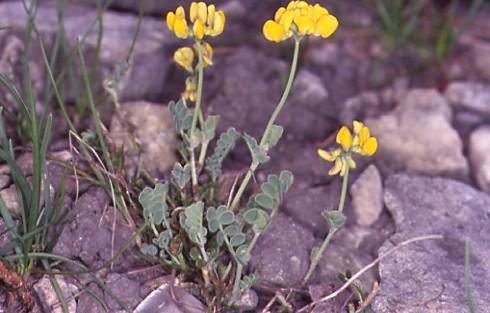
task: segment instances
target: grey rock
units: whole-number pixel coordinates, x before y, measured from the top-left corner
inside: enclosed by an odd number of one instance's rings
[[[150,293],[150,289],[148,287],[142,286],[138,281],[132,280],[126,275],[115,273],[110,273],[105,280],[107,286],[118,298],[123,300],[129,307],[133,309]],[[108,305],[111,310],[116,310],[123,309],[113,298],[110,294],[105,293],[105,299]]]
[[[0,197],[3,201],[8,210],[10,211],[12,215],[16,217],[20,216],[21,210],[19,199],[17,194],[17,190],[15,185],[11,185],[11,186],[7,188],[0,191]]]
[[[233,303],[233,306],[240,312],[245,312],[254,310],[258,307],[259,299],[257,293],[252,289],[249,289],[245,290],[237,301]]]
[[[314,238],[310,231],[294,222],[294,221],[280,212],[262,237],[260,237],[257,244],[252,253],[252,257],[250,263],[251,269],[260,276],[262,281],[264,281],[283,286],[295,286],[301,282],[309,266],[310,252],[313,244]]]
[[[77,313],[84,313],[88,312],[93,313],[105,313],[106,311],[102,305],[97,301],[94,298],[94,297],[86,292],[85,292],[78,297],[77,308]],[[94,285],[96,284],[92,284],[88,286],[92,291],[99,295],[103,295],[103,291],[99,288]]]
[[[325,209],[337,209],[341,188],[339,181],[333,181],[330,185],[313,188],[309,187],[305,188],[294,188],[287,194],[284,211],[303,226],[313,231],[314,235],[321,238],[325,236],[328,232],[329,227],[326,221],[321,214]]]
[[[96,188],[91,188],[86,192],[74,203],[72,211],[68,214],[75,214],[69,223],[65,225],[61,234],[53,250],[54,253],[68,258],[76,257],[81,259],[86,266],[91,267],[95,267],[112,258],[113,252],[121,248],[131,236],[132,232],[117,210],[109,206],[109,199],[104,190]],[[127,262],[131,262],[134,260],[125,253],[123,258],[118,259],[114,264],[114,268],[128,268]],[[112,245],[113,240],[112,235],[115,230],[117,234]],[[115,228],[113,229],[114,218],[116,219]]]
[[[10,182],[10,176],[6,175],[0,175],[0,190],[1,190],[8,186]]]
[[[3,247],[9,242],[10,242],[10,238],[7,229],[7,227],[3,219],[1,217],[0,219],[0,246]]]
[[[150,293],[135,309],[134,313],[204,313],[208,312],[207,308],[197,299],[186,291],[180,288],[164,284],[156,290]]]
[[[62,308],[59,304],[60,301],[50,281],[50,277],[45,274],[33,287],[39,301],[36,305],[33,311],[35,313],[47,312],[58,313],[62,313],[64,312]],[[77,286],[69,282],[61,274],[54,277],[57,281],[67,303],[68,308],[68,312],[73,313],[77,312],[77,304],[75,297],[79,290]]]
[[[352,205],[357,223],[361,225],[371,225],[377,220],[381,213],[383,208],[383,188],[381,175],[375,165],[369,165],[351,186],[350,191]]]
[[[162,175],[171,169],[177,160],[176,155],[176,148],[177,142],[175,129],[172,121],[172,117],[166,106],[147,102],[140,101],[136,102],[130,102],[122,104],[120,115],[115,115],[111,122],[110,130],[112,138],[117,146],[123,146],[126,153],[126,165],[127,175],[130,177],[134,175],[141,160],[143,165],[149,173],[155,176]]]
[[[348,301],[349,297],[348,293],[343,292],[338,296],[332,299],[320,303],[313,309],[312,313],[336,313],[340,312],[345,305],[346,301]],[[317,301],[323,297],[328,295],[335,291],[340,285],[329,282],[324,282],[320,284],[312,284],[308,286],[308,291],[313,301]]]
[[[490,126],[482,126],[471,133],[469,143],[469,155],[474,174],[479,187],[483,190],[490,193]]]
[[[363,119],[366,117],[371,117],[376,116],[380,109],[382,104],[380,98],[379,94],[372,92],[364,92],[360,94],[351,98],[347,99],[341,109],[340,116],[340,120],[342,124],[347,125],[351,125],[353,120]]]
[[[334,66],[338,60],[339,54],[339,48],[337,44],[332,42],[321,40],[316,40],[312,38],[311,45],[307,51],[307,55],[312,63],[316,65],[323,66]]]
[[[490,45],[482,41],[481,43],[477,44],[471,45],[472,49],[473,59],[475,68],[477,72],[481,75],[483,79],[490,80]]]
[[[217,68],[223,73],[219,75],[222,80],[214,83],[219,86],[215,96],[210,101],[209,113],[221,115],[219,129],[224,130],[232,126],[241,131],[246,132],[256,137],[261,136],[267,122],[282,94],[280,82],[281,75],[287,75],[288,69],[285,63],[269,57],[259,51],[245,47],[240,47],[230,56],[223,61]],[[323,134],[329,129],[329,125],[325,121],[330,110],[325,101],[327,94],[326,90],[323,86],[320,79],[310,72],[300,71],[298,75],[298,79],[288,100],[276,123],[285,128],[285,137],[297,139],[311,138],[322,139]],[[309,92],[303,92],[300,88],[307,88]]]
[[[410,91],[401,103],[392,111],[374,119],[366,119],[366,124],[372,129],[372,134],[378,138],[379,145],[377,154],[378,158],[384,160],[377,165],[389,166],[388,164],[396,168],[413,173],[432,175],[447,175],[465,179],[469,171],[467,161],[463,154],[463,144],[457,132],[451,125],[452,112],[450,107],[442,96],[435,90],[416,89]]]
[[[460,136],[464,139],[468,138],[470,134],[473,130],[479,126],[484,123],[485,119],[481,114],[473,111],[456,111],[453,122],[454,128],[457,129],[460,134]]]
[[[485,116],[490,116],[490,85],[488,84],[472,82],[452,82],[447,88],[445,92],[445,97],[451,106],[457,109],[471,111],[481,114]]]
[[[475,190],[469,186],[449,179],[435,178],[398,174],[390,177],[385,181],[385,191],[384,200],[395,221],[397,231],[379,250],[380,255],[400,242],[418,236],[436,234],[444,235],[444,240],[429,240],[411,244],[395,252],[380,262],[381,291],[375,299],[372,308],[377,313],[416,313],[467,312],[468,308],[464,284],[464,240],[468,239],[473,247],[471,257],[471,271],[473,279],[473,294],[477,312],[489,312],[490,295],[486,292],[490,289],[490,247],[488,239],[488,231],[490,223],[490,197],[486,194]]]
[[[160,19],[145,17],[142,22],[141,29],[129,67],[119,86],[119,100],[150,99],[156,99],[162,95],[162,90],[170,65],[165,56],[170,48],[174,39],[165,28],[165,23]],[[103,32],[103,38],[100,51],[100,61],[97,67],[97,75],[93,85],[99,88],[98,92],[102,91],[102,81],[112,75],[115,66],[126,59],[132,41],[138,18],[130,14],[110,12],[105,12],[103,16],[104,23]],[[76,40],[83,35],[97,18],[97,13],[96,9],[84,6],[79,6],[71,3],[65,7],[65,34],[70,48],[76,47]],[[39,5],[36,14],[36,26],[42,35],[49,56],[53,45],[55,37],[58,32],[57,10],[51,2]],[[21,38],[25,28],[26,14],[21,1],[0,3],[0,9],[3,13],[0,17],[0,24],[10,26],[12,32]],[[88,64],[94,59],[97,42],[97,34],[98,28],[97,26],[88,34],[84,47],[85,56]],[[33,59],[44,68],[39,47],[33,45],[32,50]],[[76,96],[72,90],[67,93],[67,101],[74,101]],[[41,80],[47,81],[46,73],[40,73]],[[79,78],[80,84],[79,89],[84,90]]]

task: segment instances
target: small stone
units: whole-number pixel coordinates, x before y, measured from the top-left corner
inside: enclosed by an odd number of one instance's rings
[[[392,172],[396,170],[405,170],[409,172],[430,175],[446,175],[463,179],[467,179],[469,170],[467,161],[463,153],[463,143],[456,130],[451,126],[452,112],[450,107],[443,97],[435,90],[417,89],[408,92],[406,96],[394,110],[374,119],[368,119],[364,122],[370,127],[372,134],[378,138],[378,151],[375,156],[384,162],[379,162],[380,170]]]
[[[252,257],[250,263],[252,271],[257,273],[263,281],[283,286],[297,286],[302,280],[307,271],[310,260],[310,252],[313,245],[314,238],[311,232],[307,229],[298,225],[290,218],[280,212],[268,229],[259,239],[256,246],[252,252]]]
[[[311,46],[308,50],[307,55],[311,61],[313,63],[320,66],[334,66],[338,60],[339,52],[338,44],[321,40],[322,41],[313,41]]]
[[[126,304],[132,309],[136,307],[146,295],[150,292],[149,288],[143,286],[138,282],[134,280],[129,279],[127,275],[123,275],[118,273],[109,273],[105,281],[106,285],[112,292],[115,295],[120,299],[123,299]],[[116,310],[123,309],[114,299],[112,296],[106,293],[105,298],[106,302],[111,310]]]
[[[490,80],[490,44],[485,43],[481,43],[470,46],[472,46],[473,59],[476,71],[479,72],[482,77],[487,80]]]
[[[340,114],[340,119],[341,123],[347,125],[351,125],[353,120],[364,119],[365,117],[369,117],[376,116],[376,113],[381,109],[381,103],[379,95],[373,92],[364,92],[352,98],[347,99],[342,107]]]
[[[351,199],[356,221],[360,225],[371,225],[377,220],[381,213],[383,208],[383,189],[381,176],[375,165],[369,165],[350,188]]]
[[[250,289],[245,290],[238,301],[234,302],[233,306],[241,312],[251,311],[255,309],[257,307],[259,300],[257,293],[252,289],[248,288]]]
[[[486,116],[490,116],[490,85],[488,84],[471,82],[453,82],[448,87],[444,95],[451,106],[457,109],[462,110],[472,111]]]
[[[8,210],[9,210],[14,217],[16,217],[20,216],[21,210],[16,187],[15,185],[11,185],[11,186],[7,188],[0,191],[0,197],[3,201]]]
[[[134,311],[134,313],[205,313],[209,311],[199,300],[183,289],[165,284],[152,292],[138,305]]]
[[[121,112],[122,120],[119,115],[115,115],[112,120],[110,129],[112,138],[117,146],[124,146],[126,158],[127,176],[132,177],[136,172],[141,160],[143,165],[148,172],[155,176],[161,176],[171,169],[177,160],[175,151],[177,143],[175,129],[173,125],[172,117],[166,106],[142,101],[124,103],[121,107]]]
[[[470,159],[475,177],[478,185],[483,191],[490,193],[490,125],[482,126],[471,133],[469,143],[469,151]]]
[[[34,313],[46,312],[59,313],[64,313],[63,309],[59,303],[60,301],[50,281],[50,277],[45,274],[33,287],[39,300],[37,304],[39,306],[34,309]],[[56,279],[67,303],[69,313],[75,313],[77,309],[77,303],[75,297],[79,290],[75,284],[70,283],[61,275],[57,275],[52,278]]]

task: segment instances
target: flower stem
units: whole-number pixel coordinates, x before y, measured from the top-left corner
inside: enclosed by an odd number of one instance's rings
[[[265,148],[265,144],[272,128],[280,112],[284,106],[287,99],[291,90],[296,72],[299,54],[300,40],[296,38],[295,42],[294,51],[289,75],[287,83],[281,98],[274,110],[268,122],[261,139],[260,144],[261,147]],[[252,164],[249,170],[243,180],[232,202],[230,207],[233,212],[236,209],[243,194],[255,170],[255,166]]]
[[[196,99],[192,122],[190,132],[190,137],[191,145],[189,149],[191,156],[191,174],[192,180],[193,192],[196,192],[197,184],[197,174],[195,158],[194,153],[194,142],[196,141],[195,134],[202,100],[203,78],[204,78],[203,73],[204,66],[203,61],[203,57],[201,47],[201,43],[196,40],[196,48],[198,55],[198,63],[197,67],[198,73],[198,78]]]
[[[328,233],[322,244],[316,253],[312,256],[311,263],[307,272],[302,282],[302,286],[306,284],[311,276],[318,265],[325,250],[329,244],[334,235],[340,228],[331,228]],[[337,212],[342,212],[344,208],[345,204],[346,197],[348,184],[349,171],[349,167],[347,166],[343,179],[342,187],[341,192],[338,209]]]

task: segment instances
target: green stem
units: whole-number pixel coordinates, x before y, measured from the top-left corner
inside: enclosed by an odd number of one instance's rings
[[[265,144],[272,128],[279,114],[284,106],[292,87],[297,68],[299,53],[300,43],[300,39],[296,39],[294,49],[290,72],[289,75],[288,80],[281,98],[275,108],[268,122],[261,139],[260,144],[261,147],[265,148]],[[243,194],[256,168],[252,164],[249,170],[243,180],[232,202],[230,207],[233,212],[236,209]]]
[[[198,53],[198,66],[197,64],[198,72],[198,77],[197,90],[195,106],[195,111],[194,111],[192,123],[190,133],[192,138],[195,132],[200,111],[200,109],[202,101],[203,79],[203,74],[204,66],[202,50],[201,44],[200,42],[196,40],[196,49]]]
[[[310,266],[302,282],[302,285],[305,285],[311,276],[318,265],[323,254],[330,242],[336,232],[339,228],[330,229],[328,234],[324,240],[318,251],[312,258]],[[347,166],[343,179],[342,188],[337,212],[342,212],[344,208],[345,204],[346,197],[348,184],[349,172],[349,167]]]

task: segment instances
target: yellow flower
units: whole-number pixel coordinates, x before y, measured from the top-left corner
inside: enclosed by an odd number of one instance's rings
[[[319,156],[323,159],[329,162],[334,162],[334,165],[330,169],[328,173],[330,175],[335,175],[339,173],[344,176],[348,168],[352,169],[356,168],[356,164],[352,157],[352,153],[357,153],[364,156],[373,156],[377,149],[377,139],[370,135],[369,128],[362,123],[354,120],[353,125],[353,131],[354,137],[349,129],[344,126],[339,130],[336,137],[336,141],[342,148],[335,149],[334,151],[330,152],[320,149],[318,151]]]
[[[214,5],[207,5],[203,2],[192,2],[189,11],[189,20],[192,25],[192,28],[188,28],[185,16],[184,8],[180,5],[175,12],[169,12],[167,15],[167,27],[179,38],[185,38],[193,36],[200,41],[205,35],[214,36],[220,35],[224,31],[225,17],[224,12],[220,10],[217,11]]]
[[[353,147],[352,151],[362,155],[368,156],[372,156],[376,152],[378,144],[376,138],[370,135],[370,129],[361,122],[353,121],[353,128],[355,136],[353,143]]]
[[[189,77],[186,81],[185,85],[185,89],[181,96],[186,100],[188,100],[193,102],[197,101],[196,100],[197,87],[195,81],[191,78],[193,77]]]
[[[312,35],[326,38],[332,35],[338,27],[338,21],[335,16],[329,14],[328,10],[318,4],[310,5],[305,1],[291,1],[286,8],[280,7],[276,12],[274,16],[274,20],[270,20],[266,21],[263,27],[263,33],[267,40],[277,42],[285,40],[294,35],[297,38],[301,38],[306,35]]]
[[[176,50],[173,57],[174,57],[174,61],[189,72],[192,73],[193,71],[194,51],[189,47],[184,47],[177,50]]]

